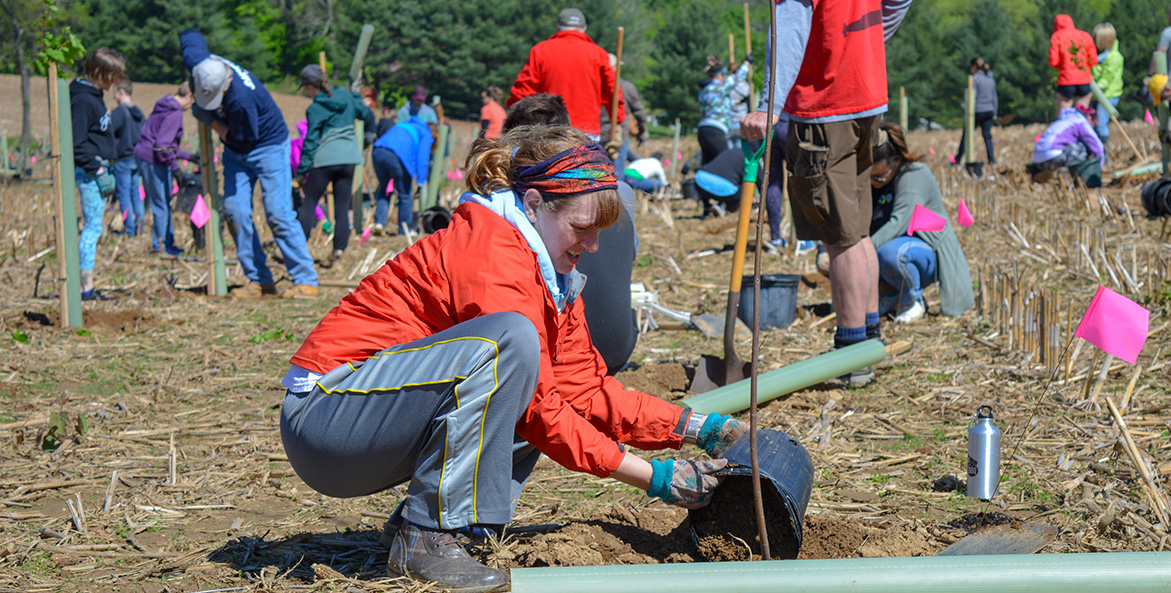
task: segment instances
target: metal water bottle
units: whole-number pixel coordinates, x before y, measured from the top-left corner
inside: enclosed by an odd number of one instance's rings
[[[985,405],[979,408],[971,423],[968,437],[967,496],[983,500],[989,500],[996,494],[999,482],[1002,432],[993,425],[992,407]]]

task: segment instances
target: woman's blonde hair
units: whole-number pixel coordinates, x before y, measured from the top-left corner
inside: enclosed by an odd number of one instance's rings
[[[534,125],[517,127],[507,131],[496,140],[481,138],[473,143],[465,164],[466,173],[465,179],[468,190],[485,196],[497,190],[516,188],[515,172],[522,167],[538,164],[555,155],[580,145],[589,144],[590,140],[578,130],[568,126],[554,126]],[[598,211],[593,226],[597,228],[608,228],[618,220],[623,206],[616,190],[606,189],[592,192],[597,198]],[[542,194],[542,203],[549,212],[558,212],[586,193],[560,195],[556,194]]]
[[[1095,43],[1096,48],[1100,52],[1106,51],[1112,49],[1116,40],[1116,31],[1112,24],[1108,23],[1100,23],[1093,28],[1092,33]]]
[[[125,60],[121,53],[106,47],[99,47],[85,57],[83,70],[86,77],[92,82],[103,88],[107,88],[121,82],[125,75]]]

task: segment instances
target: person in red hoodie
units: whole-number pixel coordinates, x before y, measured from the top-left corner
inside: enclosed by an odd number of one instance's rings
[[[1097,64],[1097,53],[1094,41],[1090,34],[1075,27],[1070,15],[1060,14],[1054,18],[1054,31],[1051,37],[1049,52],[1049,65],[1058,70],[1057,87],[1057,102],[1060,110],[1070,107],[1075,103],[1080,106],[1088,108],[1090,104],[1090,84],[1093,80],[1090,68]]]
[[[561,96],[569,112],[571,125],[584,133],[593,141],[607,142],[609,138],[601,138],[600,116],[603,109],[609,109],[615,89],[615,73],[610,64],[609,54],[595,43],[586,33],[586,21],[583,12],[576,8],[566,8],[560,12],[558,23],[559,32],[532,48],[527,61],[515,80],[506,104],[509,108],[518,101],[533,94],[546,93]],[[617,122],[623,122],[626,115],[620,87]]]

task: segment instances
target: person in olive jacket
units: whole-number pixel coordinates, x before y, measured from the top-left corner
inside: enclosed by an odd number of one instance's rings
[[[308,126],[302,147],[301,160],[295,176],[304,179],[304,197],[297,214],[307,239],[316,223],[315,213],[318,201],[332,182],[334,196],[334,218],[333,251],[331,262],[339,258],[347,247],[351,230],[350,213],[354,167],[362,163],[362,147],[355,130],[355,118],[368,119],[372,113],[358,94],[342,91],[332,92],[326,73],[319,65],[311,64],[301,70],[301,86],[305,95],[314,100],[306,110]],[[354,221],[359,227],[362,221]]]

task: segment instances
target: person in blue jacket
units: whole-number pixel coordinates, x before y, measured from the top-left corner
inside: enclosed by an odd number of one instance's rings
[[[224,145],[223,158],[225,184],[223,202],[224,210],[235,223],[237,257],[250,283],[229,293],[236,298],[250,298],[276,294],[275,283],[252,218],[253,208],[252,199],[255,182],[260,181],[267,221],[294,285],[281,296],[290,297],[313,297],[319,294],[317,275],[304,233],[292,207],[289,135],[282,113],[261,81],[244,68],[210,52],[202,34],[194,26],[179,34],[184,65],[191,71],[196,104],[192,114],[219,135]]]
[[[434,140],[431,128],[420,116],[416,115],[397,124],[375,141],[371,159],[378,179],[376,198],[374,234],[381,234],[387,221],[389,213],[388,185],[392,179],[398,199],[398,229],[401,233],[405,224],[409,229],[414,222],[411,186],[413,179],[421,183],[427,179],[431,151]]]

